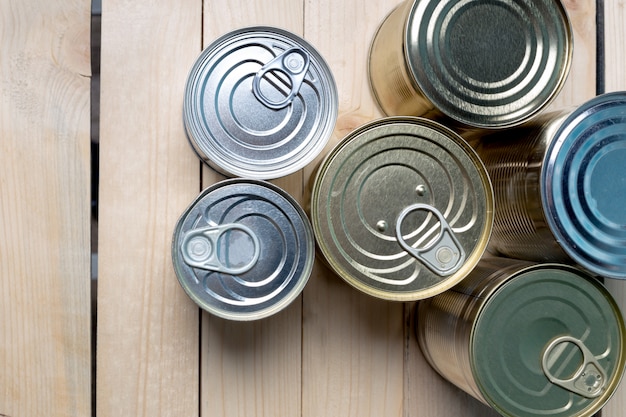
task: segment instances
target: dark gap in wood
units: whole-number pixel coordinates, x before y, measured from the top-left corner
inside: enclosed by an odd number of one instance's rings
[[[605,34],[604,27],[605,23],[604,4],[604,0],[596,0],[596,95],[603,94],[605,91]]]

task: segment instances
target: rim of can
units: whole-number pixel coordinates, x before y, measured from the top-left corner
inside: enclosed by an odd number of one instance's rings
[[[549,415],[567,417],[591,417],[611,398],[622,379],[626,362],[626,329],[620,309],[608,290],[595,278],[574,267],[561,264],[537,264],[521,268],[491,291],[481,306],[471,330],[470,341],[470,362],[475,381],[485,401],[500,414],[511,417],[534,416],[539,413],[529,407],[541,404],[541,398],[576,406],[576,410],[564,409]],[[586,373],[579,373],[583,366],[593,362],[604,369],[606,379],[595,397],[584,396],[565,383],[571,372],[582,380]],[[605,324],[603,329],[583,329],[582,319],[587,319],[586,326]],[[555,354],[554,342],[568,344]],[[593,357],[585,356],[584,349],[591,353]],[[564,405],[560,403],[552,406],[558,409]],[[608,346],[601,344],[603,337]],[[566,358],[559,357],[567,352]],[[550,315],[546,312],[558,312]]]
[[[395,301],[413,301],[433,296],[446,290],[465,277],[478,262],[487,246],[493,223],[493,192],[487,171],[474,150],[456,133],[435,121],[419,117],[387,117],[369,122],[355,129],[340,141],[327,155],[318,168],[313,184],[311,199],[311,219],[318,248],[329,265],[342,279],[360,291],[375,297]],[[420,250],[425,247],[441,249],[448,245],[461,249],[466,255],[448,275],[435,273],[422,259],[410,254],[407,246]],[[426,220],[410,220],[416,225],[408,233],[401,229],[411,210],[421,210],[423,205],[441,215],[426,214]],[[367,266],[357,261],[357,257],[373,264]],[[461,196],[454,200],[453,186]],[[348,172],[354,165],[362,171]],[[369,242],[367,248],[358,247],[362,242]],[[340,185],[342,169],[347,174]],[[457,240],[443,240],[453,234]],[[353,216],[356,222],[349,221],[345,216]],[[372,199],[379,204],[367,204]],[[342,185],[343,191],[333,188]],[[389,147],[387,141],[396,143]],[[437,161],[433,155],[444,159]]]
[[[287,307],[302,292],[312,272],[315,254],[315,244],[311,225],[305,213],[298,203],[285,191],[269,182],[236,178],[223,180],[208,187],[199,194],[180,217],[174,230],[171,248],[173,264],[178,281],[188,296],[202,309],[218,317],[239,321],[258,320],[275,314]],[[252,239],[240,234],[232,240],[244,238],[243,243],[246,250],[233,254],[246,259],[237,261],[250,264],[243,272],[220,271],[220,264],[227,265],[228,261],[205,267],[189,264],[183,253],[182,247],[190,231],[201,230],[206,226],[213,229],[223,226],[230,231],[237,228],[250,235]],[[271,291],[259,296],[251,307],[245,304],[250,292]],[[224,233],[218,230],[215,238],[209,239],[217,254],[219,241]],[[222,256],[228,257],[228,246],[223,244]],[[209,287],[219,280],[219,291]],[[265,270],[267,266],[277,266],[276,270]],[[265,236],[274,228],[275,236]],[[223,223],[213,222],[214,217],[220,219]],[[276,249],[282,243],[282,253]],[[285,222],[292,229],[286,231]],[[264,207],[253,207],[260,202]],[[283,277],[282,271],[288,272],[287,276]],[[216,213],[208,213],[213,207]],[[212,205],[201,207],[205,202]],[[250,247],[255,249],[252,256]],[[241,206],[238,212],[237,205]]]
[[[626,279],[626,217],[624,209],[626,202],[626,176],[620,175],[626,163],[626,92],[615,92],[598,96],[577,107],[560,125],[547,147],[541,171],[541,196],[544,213],[550,228],[563,249],[575,262],[593,273],[610,278]]]
[[[228,176],[264,180],[286,176],[304,167],[321,153],[332,134],[338,113],[338,97],[336,84],[329,66],[317,50],[303,38],[284,29],[267,26],[251,26],[228,32],[215,40],[201,52],[190,70],[185,87],[183,107],[183,121],[188,140],[199,157],[214,169]],[[290,53],[302,61],[296,70],[290,69],[286,54]]]
[[[437,0],[416,0],[410,8],[404,31],[404,55],[412,80],[418,88],[442,113],[463,124],[481,128],[504,128],[518,125],[530,119],[551,103],[563,87],[570,70],[573,51],[573,36],[571,24],[565,8],[559,0],[529,1],[498,0],[494,1],[476,0],[441,2]],[[482,42],[487,36],[498,42]],[[476,25],[476,21],[493,23]],[[543,45],[545,39],[553,44]],[[507,32],[510,36],[503,37],[502,32]],[[480,61],[475,56],[484,56]]]

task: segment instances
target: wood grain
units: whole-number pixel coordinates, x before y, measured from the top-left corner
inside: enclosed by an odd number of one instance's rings
[[[626,73],[624,65],[626,61],[626,52],[624,48],[624,40],[626,36],[626,2],[622,0],[604,0],[604,10],[605,70],[605,84],[606,92],[621,91],[626,91]],[[626,417],[626,385],[623,381],[612,398],[602,410],[602,417]],[[606,279],[605,284],[619,304],[623,315],[626,311],[626,281]]]
[[[298,297],[291,305],[278,314],[257,322],[246,323],[230,322],[212,316],[206,313],[202,314],[201,377],[201,415],[206,417],[225,416],[295,416],[300,414],[301,406],[302,316],[301,309],[302,297]],[[233,30],[251,26],[269,26],[281,28],[302,36],[303,20],[303,2],[299,0],[211,1],[205,0],[203,42],[205,47],[218,37]],[[302,170],[289,176],[272,181],[299,201],[302,196]],[[225,178],[204,166],[203,173],[203,188]]]
[[[303,417],[328,416],[401,416],[403,412],[403,305],[375,299],[350,287],[318,261],[313,276],[304,292],[303,329]],[[333,146],[344,136],[358,126],[381,115],[371,96],[367,74],[367,59],[371,40],[382,19],[398,4],[397,0],[370,2],[355,0],[336,1],[328,0],[307,0],[305,10],[305,36],[319,51],[328,63],[335,77],[339,98],[339,114],[335,130],[327,149]],[[305,170],[305,184],[309,185],[315,162]],[[307,185],[305,199],[311,192]]]
[[[176,221],[200,189],[199,164],[185,137],[181,117],[184,85],[187,73],[200,48],[202,3],[197,0],[151,2],[145,1],[106,0],[103,5],[102,18],[100,175],[98,344],[97,349],[97,412],[99,416],[193,416],[199,414],[199,309],[184,293],[176,279],[171,262],[170,244]]]
[[[7,0],[0,4],[0,170],[0,414],[10,416],[39,416],[52,414],[64,417],[89,415],[91,406],[90,297],[90,217],[89,92],[90,70],[88,2],[76,0],[61,1]]]

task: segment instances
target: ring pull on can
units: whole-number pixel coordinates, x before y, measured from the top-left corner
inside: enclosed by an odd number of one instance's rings
[[[580,340],[570,336],[563,336],[556,338],[548,344],[543,354],[542,361],[542,365],[543,371],[548,379],[554,384],[574,393],[589,398],[597,398],[605,389],[607,379],[606,373],[592,352]],[[579,350],[583,357],[581,365],[575,373],[568,379],[562,379],[554,375],[550,369],[554,364],[564,353],[568,345],[573,345]]]
[[[281,54],[264,65],[255,75],[252,86],[254,95],[262,104],[271,109],[279,110],[289,105],[299,92],[306,75],[310,62],[310,57],[305,51],[297,47],[293,47]],[[285,99],[277,102],[271,100],[264,95],[261,90],[260,83],[264,76],[271,71],[277,71],[287,76],[291,85],[291,90]]]
[[[181,251],[185,263],[191,267],[234,275],[242,274],[249,271],[256,263],[259,257],[260,251],[260,244],[258,239],[254,232],[249,228],[242,224],[231,223],[222,225],[199,228],[190,231],[185,234],[182,240]],[[231,267],[221,262],[218,256],[218,246],[221,238],[226,233],[237,229],[250,237],[253,248],[253,252],[249,261],[243,265],[238,267]],[[246,248],[229,248],[229,250],[248,250],[247,246]]]
[[[456,272],[464,264],[465,258],[465,253],[462,247],[451,228],[439,210],[432,206],[418,203],[407,207],[399,214],[396,224],[396,237],[399,243],[406,252],[421,262],[433,272],[442,277],[448,276]],[[426,211],[435,215],[440,225],[440,232],[437,240],[423,248],[416,248],[409,245],[404,238],[402,232],[402,225],[406,217],[411,213],[416,211]]]

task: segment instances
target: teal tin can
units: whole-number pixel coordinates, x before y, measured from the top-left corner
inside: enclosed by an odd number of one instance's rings
[[[490,251],[508,257],[538,262],[575,263],[592,273],[607,278],[626,279],[626,269],[626,164],[626,92],[615,92],[598,96],[572,109],[546,113],[519,127],[505,131],[474,134],[466,137],[484,162],[493,184],[495,199],[495,215]]]
[[[420,346],[428,362],[446,379],[506,417],[550,416],[555,417],[588,417],[596,413],[611,398],[622,378],[625,362],[625,328],[621,312],[610,294],[597,279],[576,268],[561,264],[539,264],[504,258],[484,258],[471,274],[449,291],[419,303],[416,320]]]

